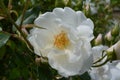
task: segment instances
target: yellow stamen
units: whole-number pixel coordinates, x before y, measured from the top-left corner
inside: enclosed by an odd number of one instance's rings
[[[60,33],[59,34],[55,36],[54,42],[54,46],[58,48],[59,49],[65,49],[70,43],[70,42],[67,35],[64,31],[60,31],[62,32]]]

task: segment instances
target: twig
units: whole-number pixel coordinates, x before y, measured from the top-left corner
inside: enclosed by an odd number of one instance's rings
[[[27,8],[28,8],[28,4],[29,0],[27,0],[24,7],[22,14],[22,16],[21,21],[19,26],[20,26],[21,29],[23,22],[25,13]]]

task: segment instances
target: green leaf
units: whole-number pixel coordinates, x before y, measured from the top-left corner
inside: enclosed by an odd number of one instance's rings
[[[4,46],[0,48],[0,61],[2,59],[6,51],[6,47]]]
[[[24,67],[23,69],[19,69],[21,70],[21,74],[24,78],[26,80],[29,78],[29,72],[28,68]]]
[[[40,80],[54,80],[52,79],[53,77],[53,76],[49,66],[44,64],[45,65],[38,66],[38,70],[37,73],[38,71],[37,75]]]
[[[15,68],[14,67],[11,71],[11,75],[10,73],[9,78],[11,80],[18,80],[16,79],[20,78],[20,73],[19,69]]]
[[[32,24],[35,18],[37,18],[37,17],[39,14],[40,10],[40,6],[38,6],[40,5],[36,6],[30,9],[25,12],[23,24]],[[16,23],[17,23],[19,26],[21,21],[22,15],[17,19]]]
[[[17,44],[16,46],[15,41],[9,40],[8,41],[6,45],[10,47],[12,50],[13,51],[15,52],[17,47]]]
[[[0,32],[0,47],[1,47],[6,44],[6,43],[9,39],[10,38],[10,34],[6,33]]]

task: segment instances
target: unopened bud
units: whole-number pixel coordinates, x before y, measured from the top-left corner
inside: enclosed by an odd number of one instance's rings
[[[65,5],[67,6],[71,6],[72,2],[71,0],[63,0]]]
[[[111,35],[111,31],[110,31],[105,35],[105,39],[108,41],[112,41],[113,40],[113,36]]]
[[[119,26],[120,25],[114,25],[116,26],[112,29],[111,34],[113,36],[118,36],[119,34],[119,29],[120,31]]]
[[[120,39],[117,43],[110,47],[107,51],[108,55],[109,53],[113,53],[113,57],[115,53],[116,59],[116,60],[120,60]]]
[[[64,7],[65,5],[64,0],[55,0],[55,6],[58,7]]]
[[[41,58],[37,58],[39,57],[35,58],[35,62],[38,64],[40,64],[41,60]]]
[[[39,57],[40,58],[36,57],[35,60],[35,61],[37,64],[44,63],[48,63],[48,62],[47,58]]]
[[[99,45],[102,44],[102,34],[99,34],[95,40],[94,43],[95,41],[95,45]]]

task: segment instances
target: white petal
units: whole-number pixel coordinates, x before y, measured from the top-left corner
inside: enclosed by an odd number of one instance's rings
[[[39,55],[40,57],[41,55],[40,48],[38,44],[37,44],[35,39],[33,35],[32,37],[28,37],[29,42],[31,43],[34,49],[35,54]]]
[[[84,25],[89,26],[93,31],[94,26],[93,21],[91,19],[87,19],[87,20],[82,22],[81,25]]]
[[[119,70],[120,68],[120,59],[118,63],[116,66]]]
[[[41,27],[52,30],[54,28],[58,27],[59,20],[57,19],[55,15],[51,12],[46,12],[48,13],[45,13],[39,16],[34,22],[34,24],[38,26],[39,27]]]
[[[87,71],[90,67],[91,66],[93,65],[93,56],[91,50],[91,45],[90,44],[86,39],[85,42],[84,42],[82,47],[81,48],[82,53],[83,51],[82,56],[84,59],[84,64],[81,69],[80,73],[82,74]],[[88,61],[89,61],[89,62],[88,63]]]
[[[93,32],[93,26],[94,28],[93,22],[89,19],[88,19],[84,21],[78,26],[80,27],[77,27],[77,28],[79,32],[79,36],[82,37],[87,38],[91,41],[94,37]]]
[[[100,46],[95,46],[92,48],[93,58],[94,56],[94,61],[95,61],[101,58],[102,54],[103,51],[108,49],[108,47],[107,46],[99,45]]]
[[[77,16],[77,26],[78,26],[84,21],[87,19],[85,15],[84,16],[83,12],[79,11],[76,12]]]
[[[120,80],[120,73],[119,75],[120,69],[114,68],[112,70],[111,68],[112,78],[111,80]]]
[[[76,27],[77,27],[77,17],[75,11],[74,12],[71,8],[65,7],[64,9],[60,8],[55,8],[53,11],[54,14],[60,19],[61,19],[61,21],[65,24],[69,26]]]
[[[81,69],[79,76],[80,75],[86,72],[87,71],[89,71],[87,70],[91,68],[89,67],[93,65],[93,55],[91,55],[86,59],[84,61],[85,66],[84,64]],[[89,61],[89,62],[88,63],[88,61]]]
[[[102,66],[97,68],[93,68],[90,72],[90,77],[91,75],[92,80],[111,80],[111,75],[112,77],[110,70],[110,68],[108,64],[106,64]]]
[[[119,61],[115,61],[116,62],[112,62],[110,65],[110,71],[112,75],[112,76],[111,80],[120,80],[120,73],[119,75],[120,70],[117,66],[118,63],[119,65]]]
[[[84,54],[88,52],[91,52],[91,47],[90,43],[88,39],[83,39],[78,37],[76,31],[75,32],[74,28],[70,28],[72,29],[69,29],[69,31],[66,30],[68,34],[69,40],[70,38],[70,43],[71,43],[69,48],[68,48],[64,51],[68,52],[69,58],[71,62],[73,62],[79,59],[81,55],[82,57],[83,55],[81,54]],[[89,54],[85,55],[87,59],[91,54],[87,53]],[[75,57],[76,57],[76,58],[75,59]]]
[[[79,74],[79,72],[81,68],[83,63],[83,59],[82,58],[75,62],[74,63],[70,62],[69,63],[68,55],[63,53],[64,54],[60,53],[56,54],[55,53],[51,53],[48,57],[49,61],[49,63],[53,68],[58,70],[58,71],[62,76],[66,77],[74,75]]]
[[[36,54],[41,56],[40,52],[41,54],[41,51],[45,51],[44,50],[52,45],[52,40],[53,42],[52,38],[53,40],[53,35],[52,37],[53,34],[47,30],[45,29],[41,29],[36,28],[32,29],[31,33],[28,38],[28,39],[33,46]],[[46,52],[46,54],[44,53],[42,54],[43,56],[47,54]]]
[[[71,76],[79,74],[80,75],[87,71],[92,65],[93,58],[91,54],[91,48],[87,46],[89,46],[89,44],[85,43],[88,45],[84,46],[86,44],[80,45],[82,46],[77,46],[77,48],[79,48],[74,51],[71,50],[67,51],[66,50],[64,51],[52,50],[54,51],[50,52],[49,56],[48,54],[49,64],[53,67],[51,68],[57,69],[60,74],[65,77]]]

